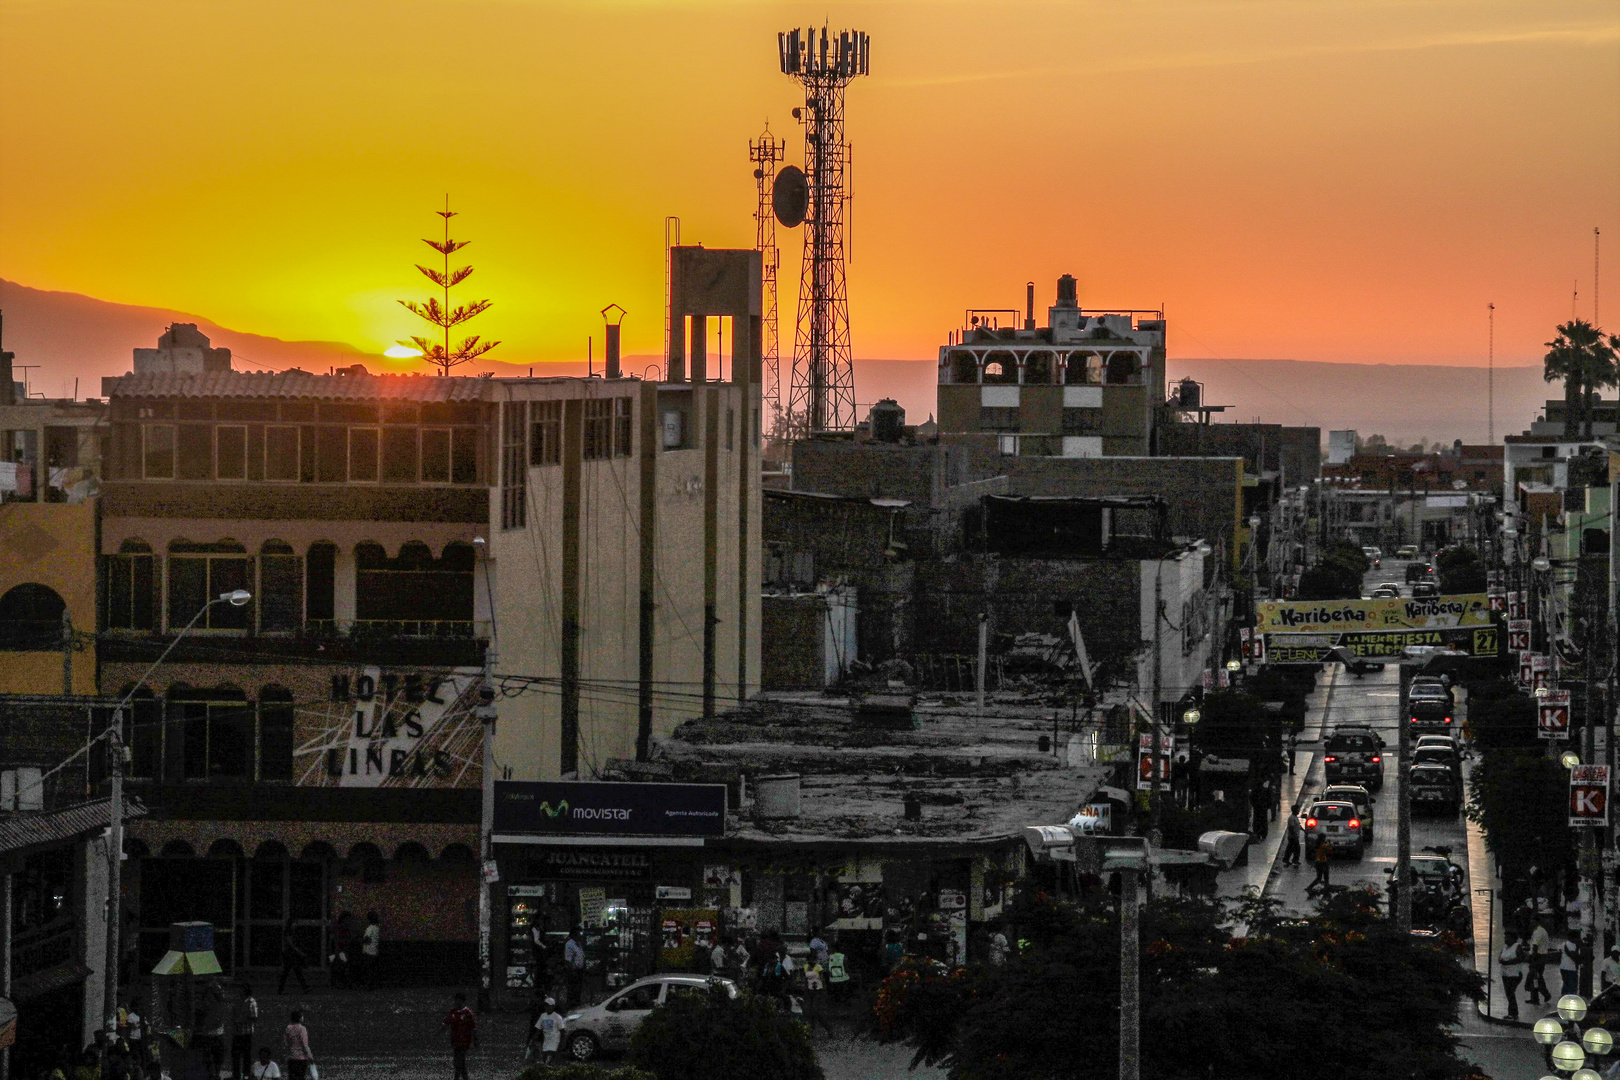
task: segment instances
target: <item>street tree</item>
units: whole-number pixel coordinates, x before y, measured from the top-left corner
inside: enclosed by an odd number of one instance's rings
[[[681,995],[652,1011],[632,1035],[628,1064],[655,1074],[658,1080],[717,1080],[721,1078],[765,1077],[771,1080],[824,1080],[805,1024],[779,1007],[775,999],[761,995],[743,995],[733,999],[718,985],[708,994]]]

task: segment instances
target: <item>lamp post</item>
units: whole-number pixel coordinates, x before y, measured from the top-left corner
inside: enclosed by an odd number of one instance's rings
[[[1559,997],[1556,1006],[1556,1016],[1546,1016],[1537,1020],[1532,1027],[1532,1037],[1546,1049],[1552,1068],[1559,1072],[1571,1074],[1570,1080],[1602,1080],[1596,1066],[1615,1049],[1612,1033],[1600,1026],[1580,1027],[1588,1012],[1587,1000],[1576,993]]]
[[[104,1024],[109,1038],[103,1052],[103,1075],[108,1075],[107,1055],[115,1039],[117,1019],[117,1000],[122,921],[121,885],[121,868],[123,841],[123,774],[126,752],[122,739],[122,723],[125,711],[138,691],[210,608],[220,603],[240,608],[252,600],[252,593],[239,589],[224,593],[204,603],[114,708],[109,726],[102,736],[108,740],[107,755],[110,786],[109,813],[106,949],[104,963]]]

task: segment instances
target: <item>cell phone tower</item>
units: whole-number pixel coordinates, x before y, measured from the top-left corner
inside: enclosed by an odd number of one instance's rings
[[[826,27],[819,31],[811,28],[778,34],[780,70],[804,85],[805,107],[793,111],[805,132],[805,169],[783,168],[773,188],[773,207],[778,220],[789,227],[805,224],[808,230],[803,249],[800,292],[788,413],[792,434],[801,437],[815,431],[852,429],[856,420],[846,286],[845,230],[847,145],[844,138],[844,90],[850,81],[869,72],[869,37],[863,32],[845,30],[834,37]]]
[[[749,149],[757,191],[756,212],[756,247],[762,255],[762,333],[761,350],[764,372],[763,396],[769,419],[769,431],[772,436],[781,436],[783,427],[780,379],[778,293],[779,252],[776,241],[776,219],[773,203],[773,190],[777,165],[785,159],[785,142],[771,134],[768,125],[759,140],[750,140]]]

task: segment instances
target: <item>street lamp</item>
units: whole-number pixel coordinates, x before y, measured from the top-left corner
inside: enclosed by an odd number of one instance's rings
[[[104,1021],[108,1036],[108,1051],[104,1051],[102,1066],[104,1075],[108,1067],[107,1055],[114,1041],[117,1019],[117,975],[121,953],[121,866],[123,842],[123,800],[122,785],[125,756],[121,728],[124,711],[138,691],[211,607],[221,603],[240,608],[253,598],[247,590],[237,589],[219,594],[216,598],[204,603],[113,709],[108,727],[102,734],[108,741],[108,775],[110,787],[108,846],[108,907],[106,923],[104,982]]]
[[[1182,717],[1184,724],[1190,727],[1196,726],[1201,719],[1201,711],[1195,707],[1184,712]]]
[[[1531,565],[1534,570],[1538,572],[1548,572],[1551,568],[1551,562],[1546,556],[1539,556],[1532,561]]]
[[[1589,1055],[1598,1057],[1605,1056],[1612,1052],[1614,1045],[1613,1036],[1605,1029],[1601,1027],[1592,1027],[1584,1033],[1581,1040],[1583,1047]]]
[[[1537,1020],[1533,1026],[1532,1031],[1533,1038],[1539,1043],[1546,1046],[1550,1046],[1560,1041],[1564,1034],[1562,1025],[1552,1017],[1548,1016]]]
[[[1579,754],[1572,750],[1566,750],[1560,756],[1560,763],[1568,770],[1572,770],[1582,763]],[[1584,1015],[1584,1002],[1582,1008],[1582,1015]],[[1568,1019],[1578,1019],[1578,1017],[1574,1018],[1565,1017]],[[1562,1010],[1562,1002],[1559,1009]]]
[[[1586,1000],[1578,994],[1568,994],[1559,998],[1556,1006],[1556,1010],[1560,1018],[1567,1022],[1576,1023],[1584,1019],[1588,1008]]]
[[[1562,1072],[1574,1072],[1582,1068],[1585,1063],[1586,1054],[1578,1043],[1565,1040],[1552,1047],[1551,1056],[1553,1067]]]

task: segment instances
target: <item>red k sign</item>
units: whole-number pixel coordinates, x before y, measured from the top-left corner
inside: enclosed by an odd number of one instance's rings
[[[1609,767],[1605,765],[1577,765],[1571,772],[1569,825],[1574,826],[1608,826],[1607,798],[1609,783]]]
[[[1531,620],[1516,620],[1507,621],[1508,641],[1508,649],[1510,653],[1517,653],[1528,652],[1531,647]]]
[[[1570,690],[1550,690],[1539,700],[1538,715],[1538,734],[1543,739],[1567,739],[1569,728]]]

